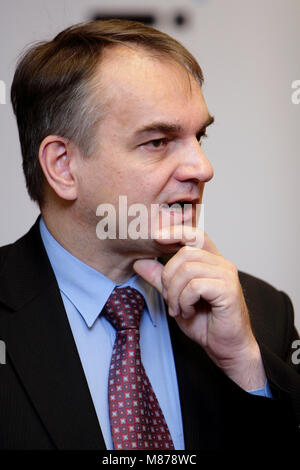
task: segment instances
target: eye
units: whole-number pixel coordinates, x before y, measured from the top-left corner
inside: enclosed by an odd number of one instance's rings
[[[148,142],[143,145],[149,146],[156,149],[161,149],[165,147],[168,143],[169,142],[167,138],[161,138],[159,139],[155,139]]]

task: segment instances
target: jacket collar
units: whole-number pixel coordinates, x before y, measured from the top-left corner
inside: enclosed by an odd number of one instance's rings
[[[39,218],[30,231],[14,244],[3,249],[5,253],[0,276],[1,293],[0,298],[0,330],[6,343],[7,355],[12,362],[29,396],[55,447],[59,449],[105,449],[105,445],[76,347],[67,318],[56,280],[42,242],[39,231]]]
[[[56,282],[54,274],[52,270],[39,233],[39,217],[34,225],[28,233],[14,243],[1,249],[6,251],[3,257],[2,267],[0,265],[0,284],[2,288],[0,292],[0,301],[13,310],[18,310],[37,296],[48,286]]]

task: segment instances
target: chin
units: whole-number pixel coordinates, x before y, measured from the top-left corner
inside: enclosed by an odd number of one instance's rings
[[[124,244],[124,249],[126,246],[126,253],[134,255],[135,259],[151,259],[159,257],[170,256],[168,257],[172,256],[183,246],[179,243],[167,245],[163,245],[153,240],[145,240],[139,239],[141,240],[131,240],[131,243]]]

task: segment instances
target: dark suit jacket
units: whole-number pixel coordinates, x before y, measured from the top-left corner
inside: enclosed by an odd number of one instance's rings
[[[0,449],[105,449],[105,445],[56,280],[41,240],[37,221],[29,233],[13,244],[0,249],[0,337],[6,344],[6,365],[0,365]],[[270,399],[251,395],[241,389],[223,374],[210,360],[200,346],[188,339],[181,331],[173,319],[168,318],[178,379],[186,449],[231,449],[243,446],[292,445],[296,443],[298,426],[300,419],[300,380],[296,370],[290,365],[291,343],[297,336],[293,323],[293,308],[288,297],[264,282],[241,272],[240,278],[248,305],[255,334],[260,345],[266,372],[274,397]]]

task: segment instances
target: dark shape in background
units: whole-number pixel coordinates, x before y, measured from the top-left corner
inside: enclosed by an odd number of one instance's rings
[[[157,21],[156,16],[153,14],[130,14],[126,13],[122,14],[114,14],[116,13],[108,14],[103,14],[99,13],[94,15],[93,20],[100,20],[117,19],[126,20],[137,21],[143,23],[143,24],[153,26]]]
[[[152,26],[157,25],[158,21],[158,16],[153,13],[128,13],[130,12],[124,13],[102,13],[98,12],[92,16],[92,20],[99,20],[118,19],[136,21],[140,22],[146,25]],[[181,27],[186,25],[187,21],[187,16],[182,12],[177,12],[171,16],[171,20],[173,24],[177,27]]]

